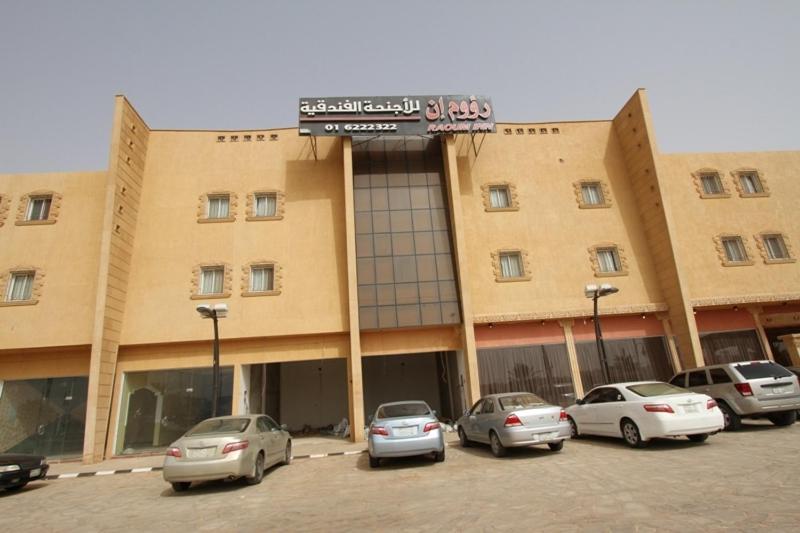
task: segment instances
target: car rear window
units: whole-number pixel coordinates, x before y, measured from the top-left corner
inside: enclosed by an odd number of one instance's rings
[[[791,373],[783,367],[771,362],[762,363],[740,364],[735,365],[735,369],[746,379],[775,378],[792,377]]]
[[[547,404],[542,398],[530,393],[521,394],[506,396],[499,398],[499,402],[503,410],[510,410],[531,408]]]
[[[684,394],[688,392],[687,390],[667,383],[657,382],[652,383],[648,383],[628,386],[627,389],[636,394],[643,397],[660,396],[665,395]]]
[[[204,434],[229,433],[244,432],[249,425],[251,419],[245,418],[236,418],[232,419],[209,419],[201,422],[186,433],[186,436],[194,436]]]
[[[381,407],[378,411],[377,418],[391,418],[430,415],[430,409],[426,404],[418,403],[406,403],[402,404],[386,405]]]

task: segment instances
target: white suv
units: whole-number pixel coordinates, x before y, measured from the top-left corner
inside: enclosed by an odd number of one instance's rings
[[[797,377],[785,368],[771,361],[746,361],[713,365],[688,370],[678,374],[670,380],[671,384],[710,396],[716,400],[725,417],[725,430],[735,430],[741,428],[741,418],[767,418],[776,426],[789,426],[797,420],[797,411],[800,407],[800,387]]]

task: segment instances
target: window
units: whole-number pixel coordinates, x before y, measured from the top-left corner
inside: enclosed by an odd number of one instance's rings
[[[730,377],[727,373],[724,368],[713,368],[708,370],[711,378],[712,383],[716,384],[727,383],[731,383],[732,381]]]
[[[201,270],[201,277],[199,294],[207,295],[212,294],[223,294],[224,267],[218,266],[214,267],[203,267]]]
[[[490,204],[491,208],[506,208],[510,207],[509,194],[508,186],[494,186],[489,188]]]
[[[41,196],[39,197],[31,197],[29,200],[26,216],[26,220],[47,220],[49,215],[52,198],[51,196]]]
[[[708,380],[704,369],[699,371],[694,371],[689,373],[688,386],[689,387],[701,386],[708,385]]]
[[[680,387],[684,387],[685,385],[685,380],[686,374],[678,374],[669,381],[670,384],[676,386]]]
[[[727,261],[733,263],[740,262],[744,262],[748,260],[748,257],[741,237],[726,237],[721,239]]]
[[[703,193],[706,195],[720,195],[725,192],[718,173],[709,173],[707,174],[701,174],[700,177]]]
[[[621,272],[621,266],[619,256],[616,248],[599,248],[596,252],[600,272],[606,273]]]
[[[32,299],[32,292],[35,275],[35,272],[13,272],[11,276],[6,295],[6,301],[26,301]]]
[[[208,198],[206,215],[208,219],[224,219],[229,217],[229,213],[230,199],[229,195],[209,195]]]
[[[517,278],[523,276],[523,270],[521,257],[519,252],[513,252],[509,253],[501,253],[500,256],[501,278]]]
[[[272,291],[274,287],[274,267],[271,265],[253,265],[250,270],[250,275],[249,292],[265,292]]]
[[[766,252],[768,260],[777,260],[788,259],[789,257],[788,251],[783,238],[781,234],[771,234],[762,236],[764,248]]]
[[[254,195],[253,216],[258,217],[272,217],[277,215],[277,195],[274,193],[257,193]]]
[[[743,194],[759,194],[765,192],[757,173],[751,172],[739,173],[739,180]]]
[[[599,182],[593,182],[589,183],[583,183],[581,186],[581,194],[584,205],[601,205],[605,203],[602,189]]]

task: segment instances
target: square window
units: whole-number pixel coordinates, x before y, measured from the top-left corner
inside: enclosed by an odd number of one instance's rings
[[[490,206],[493,208],[506,208],[510,207],[510,198],[509,191],[507,186],[494,186],[489,188],[490,202]]]
[[[748,257],[742,241],[741,237],[725,237],[721,241],[725,251],[727,261],[732,262],[742,262],[747,261]]]
[[[277,195],[274,193],[260,193],[255,195],[254,200],[254,211],[253,215],[257,217],[269,217],[276,216],[277,210]]]
[[[501,253],[500,256],[501,278],[515,278],[523,276],[523,270],[521,256],[519,252],[512,252],[508,253]]]
[[[604,273],[621,272],[621,264],[617,248],[601,248],[596,250],[596,253],[600,272]]]
[[[253,265],[250,270],[250,292],[266,292],[274,290],[274,265]]]
[[[199,294],[209,295],[212,294],[222,294],[223,292],[224,267],[204,267],[201,271],[200,290]]]
[[[757,174],[752,172],[750,173],[743,173],[739,175],[739,178],[742,190],[745,194],[758,194],[764,192],[762,184]]]
[[[724,192],[720,178],[718,174],[715,173],[711,174],[704,174],[700,176],[701,181],[702,185],[703,193],[707,195],[716,195],[723,194]]]
[[[30,300],[32,295],[32,290],[35,274],[34,272],[16,272],[11,274],[11,277],[6,296],[6,301],[23,301]]]
[[[782,235],[775,234],[777,235],[764,235],[763,238],[764,247],[770,260],[788,259],[789,255]]]
[[[26,216],[26,220],[48,220],[52,200],[52,196],[47,196],[41,196],[31,197],[29,200]]]
[[[581,192],[583,203],[586,205],[603,205],[605,201],[601,185],[597,181],[592,183],[585,183],[581,184]]]
[[[207,219],[221,219],[229,217],[229,209],[230,199],[229,195],[208,195],[207,210]]]

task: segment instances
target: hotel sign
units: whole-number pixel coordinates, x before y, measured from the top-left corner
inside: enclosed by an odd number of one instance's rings
[[[492,105],[488,98],[482,96],[448,95],[427,96],[349,97],[302,98],[299,102],[299,135],[328,136],[369,136],[382,134],[397,135],[415,135],[477,133],[492,133],[496,132]]]

